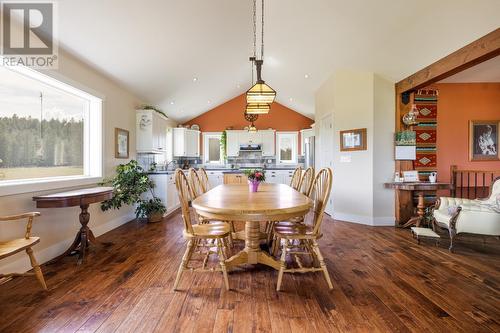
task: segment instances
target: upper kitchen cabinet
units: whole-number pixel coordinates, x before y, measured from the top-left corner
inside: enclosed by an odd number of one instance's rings
[[[237,157],[239,154],[239,132],[241,131],[231,130],[227,130],[226,133],[226,153],[228,157]]]
[[[261,136],[262,152],[262,156],[274,156],[275,154],[275,131],[273,130],[264,130],[260,131],[257,132],[259,132]]]
[[[166,152],[167,148],[166,132],[168,124],[168,118],[153,110],[137,110],[136,117],[136,148],[138,153],[147,153],[162,154]]]
[[[173,128],[173,146],[174,156],[181,157],[200,157],[200,149],[199,145],[200,141],[200,132],[196,130],[193,130],[185,128]]]
[[[255,133],[251,133],[246,130],[226,130],[227,138],[227,157],[234,157],[239,156],[240,145],[257,144],[261,145],[262,151],[262,156],[274,156],[275,152],[275,145],[274,141],[275,131],[273,130],[260,130]]]

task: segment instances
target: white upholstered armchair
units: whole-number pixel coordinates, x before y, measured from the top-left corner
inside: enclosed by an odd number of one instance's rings
[[[452,251],[455,236],[461,233],[477,234],[500,237],[500,176],[493,181],[490,191],[490,196],[485,199],[479,199],[473,200],[460,198],[442,197],[438,199],[433,214],[434,220],[433,227],[444,228],[448,230],[450,237],[450,245],[449,250]]]

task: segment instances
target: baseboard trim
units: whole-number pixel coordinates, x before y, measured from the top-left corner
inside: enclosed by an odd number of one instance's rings
[[[61,241],[41,250],[37,251],[36,246],[33,248],[37,261],[42,264],[49,261],[62,253],[70,246],[74,239],[73,237]],[[111,220],[92,229],[96,237],[101,235],[114,229],[136,218],[134,213],[129,213]],[[29,271],[31,267],[28,256],[24,255],[19,258],[19,259],[4,265],[0,265],[0,272],[5,274],[14,272],[23,273]]]

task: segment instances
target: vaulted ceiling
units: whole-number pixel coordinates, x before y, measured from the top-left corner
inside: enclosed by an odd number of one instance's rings
[[[80,59],[113,78],[147,102],[158,106],[174,119],[184,122],[244,92],[250,85],[251,73],[248,58],[252,52],[252,0],[59,0],[59,30],[60,46]],[[314,94],[323,81],[337,69],[346,68],[373,71],[397,81],[482,36],[500,26],[500,1],[496,0],[307,0],[266,0],[264,80],[278,91],[277,101],[309,117],[314,117]]]

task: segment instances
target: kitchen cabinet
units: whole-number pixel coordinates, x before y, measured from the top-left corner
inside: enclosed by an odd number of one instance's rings
[[[246,182],[246,177],[241,173],[232,173],[230,174],[224,174],[224,184],[240,184],[244,183],[245,180]]]
[[[167,145],[166,134],[168,123],[167,118],[153,110],[137,110],[136,115],[136,148],[138,153],[147,153],[162,154],[167,151]]]
[[[214,171],[206,170],[207,173],[210,186],[210,188],[213,188],[224,183],[224,178],[222,172],[223,171]]]
[[[154,193],[156,197],[160,198],[163,204],[166,208],[168,214],[180,206],[180,202],[178,197],[177,190],[175,184],[175,174],[170,174],[160,173],[158,174],[150,174],[149,177],[155,184]],[[151,199],[152,197],[149,191],[143,194],[143,199]]]
[[[226,132],[226,136],[227,156],[230,157],[235,157],[239,156],[239,133],[240,131],[229,130],[227,131]]]
[[[258,132],[262,133],[261,134],[262,148],[262,156],[274,156],[275,154],[275,131],[273,130],[263,130]]]
[[[261,131],[253,132],[249,132],[245,130],[240,130],[242,131],[238,131],[239,133],[238,137],[239,145],[246,144],[262,144],[262,138]]]
[[[200,132],[196,130],[193,130],[185,128],[173,128],[173,146],[174,156],[181,157],[200,157],[200,150],[199,146],[200,138]]]
[[[180,204],[175,183],[175,176],[176,175],[172,174],[171,175],[167,175],[167,198],[166,203],[167,213],[171,212],[171,211],[176,209]]]
[[[289,185],[291,181],[293,174],[294,170],[266,170],[266,182],[271,183],[282,184]]]
[[[260,144],[262,149],[262,156],[275,156],[275,151],[274,130],[260,130],[255,133],[250,133],[245,130],[226,130],[227,138],[227,157],[235,157],[239,156],[239,149],[240,145],[249,144]]]

